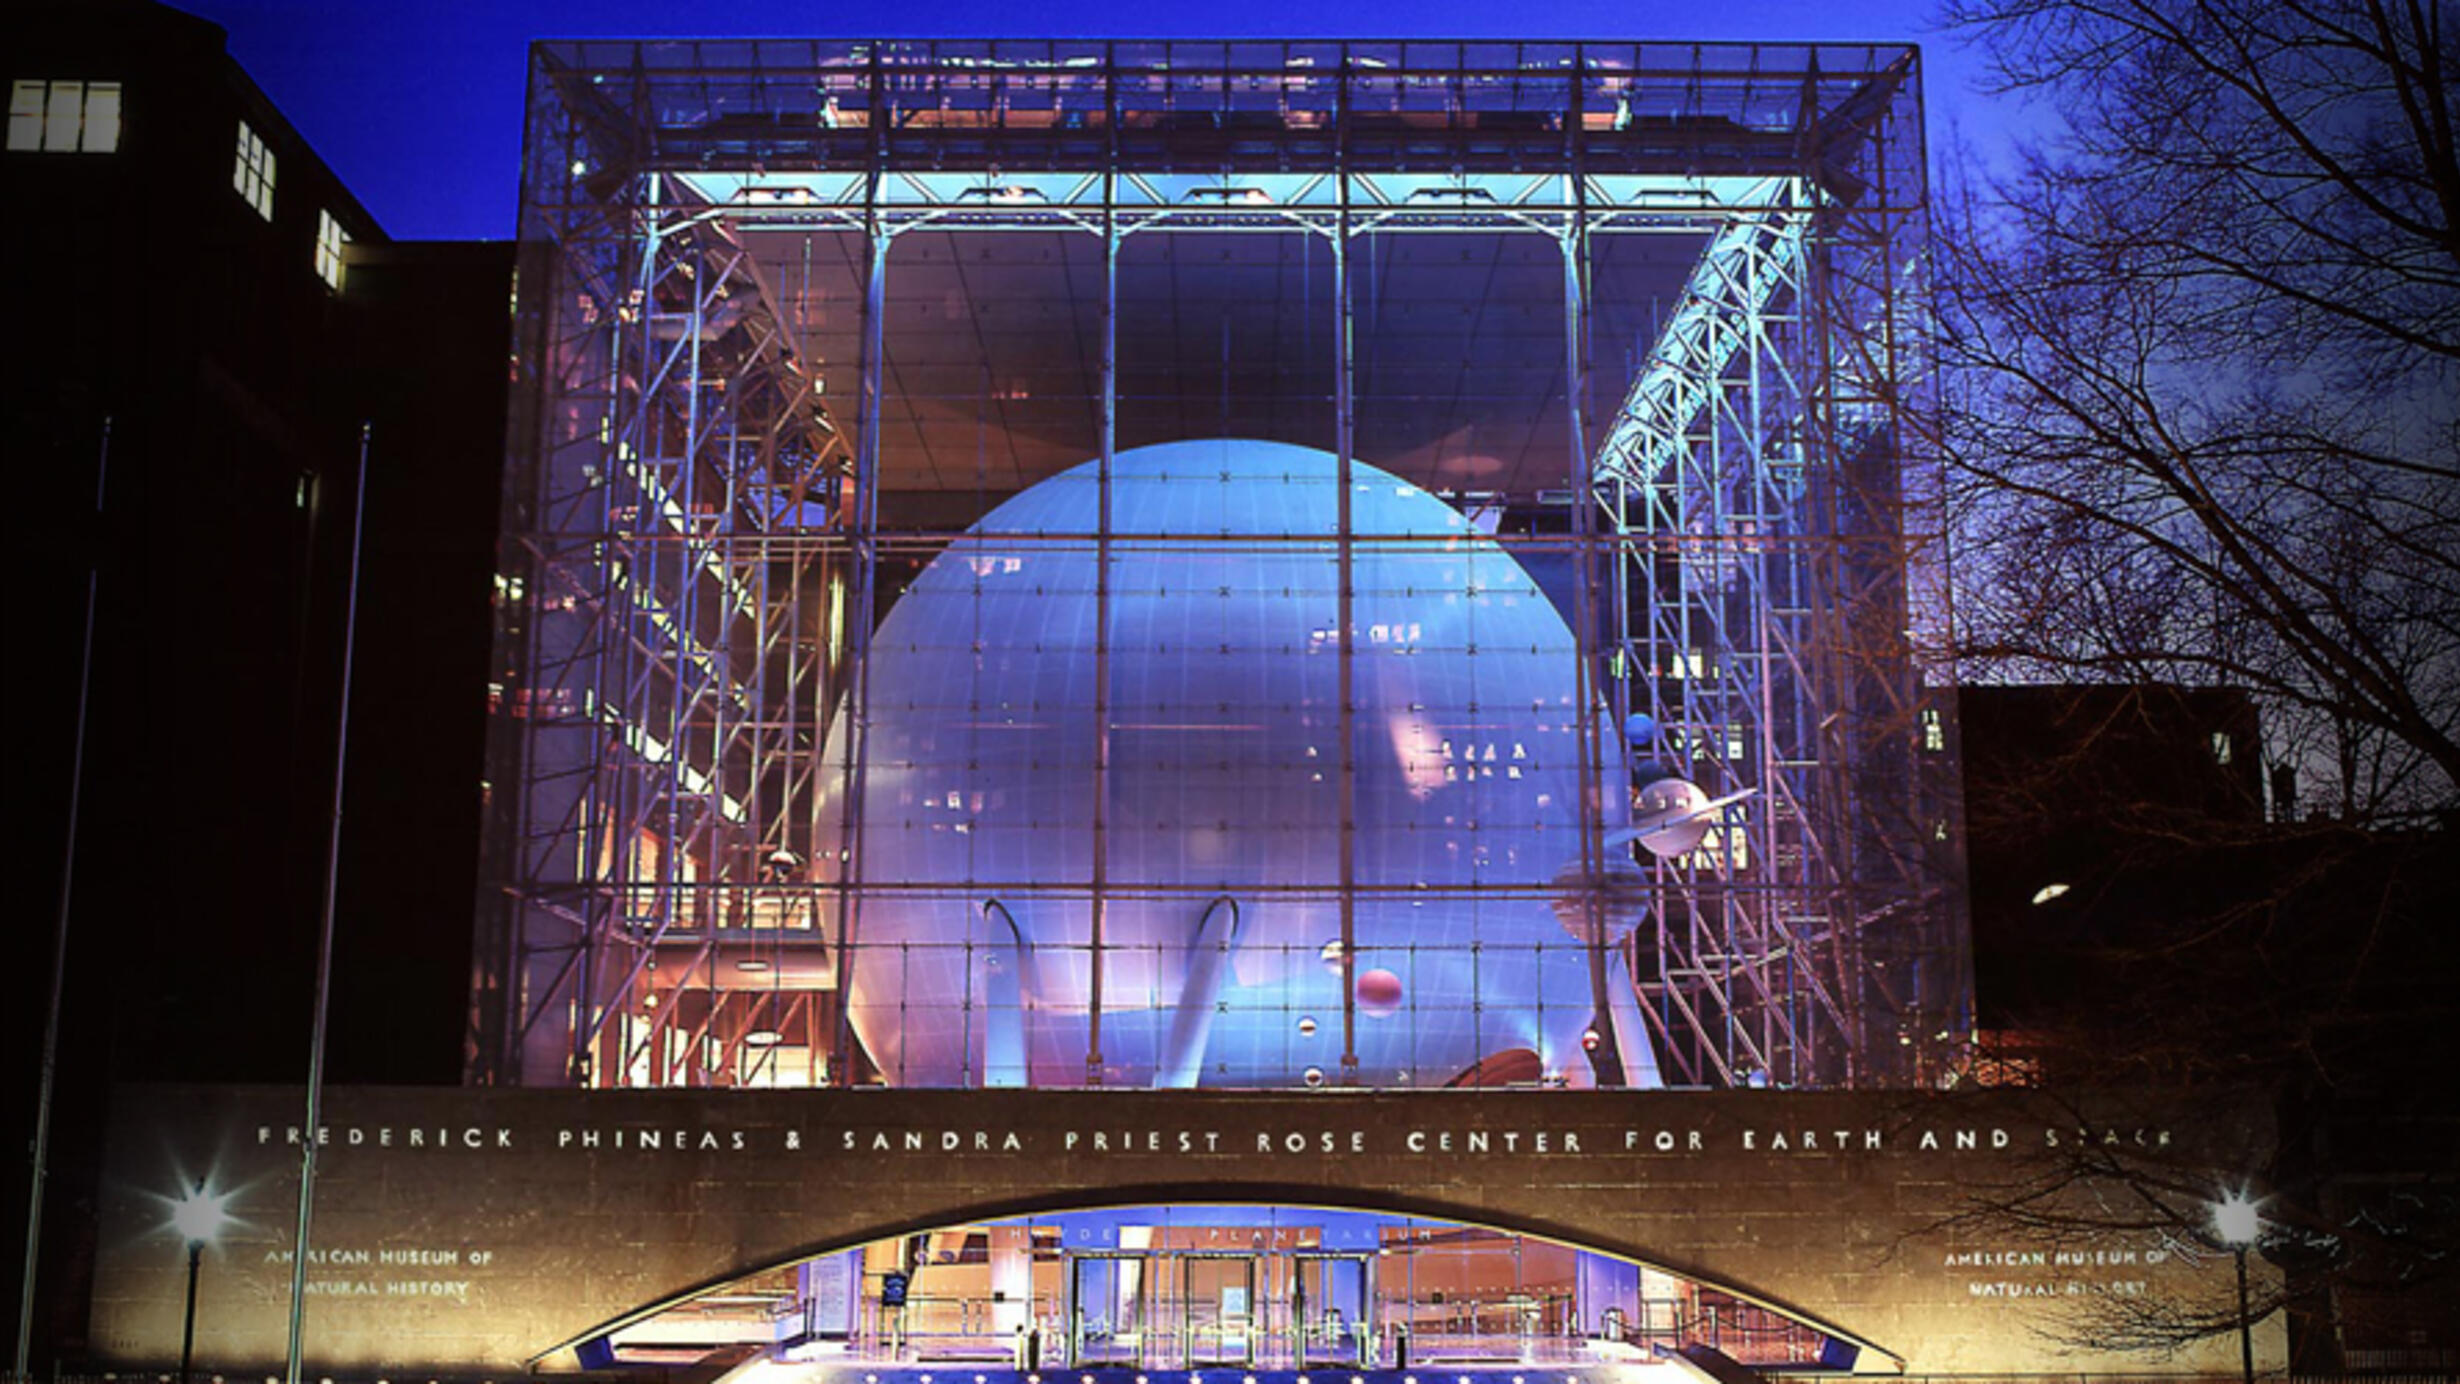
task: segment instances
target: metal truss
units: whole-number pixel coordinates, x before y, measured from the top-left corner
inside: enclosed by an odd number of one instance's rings
[[[1102,456],[1112,448],[1119,254],[1146,232],[1308,235],[1334,265],[1339,456],[1351,456],[1350,252],[1366,235],[1529,234],[1560,253],[1566,381],[1590,378],[1594,248],[1611,236],[1688,236],[1702,249],[1615,413],[1590,423],[1573,388],[1563,544],[1579,573],[1570,617],[1583,648],[1579,742],[1633,787],[1668,769],[1716,791],[1757,788],[1693,854],[1652,866],[1648,921],[1610,953],[1638,996],[1655,1069],[1679,1085],[1893,1086],[1935,1080],[1968,1022],[1951,756],[1909,629],[1928,624],[1934,511],[1916,426],[1923,396],[1903,322],[1917,308],[1921,191],[1909,51],[1623,45],[566,44],[538,49],[527,143],[516,393],[498,598],[501,695],[491,748],[489,865],[470,1043],[474,1081],[644,1086],[859,1080],[834,978],[847,973],[867,882],[853,838],[822,839],[823,797],[862,792],[867,660],[883,568],[908,540],[879,518],[890,247],[906,234],[1053,231],[1092,238],[1103,269]],[[807,360],[757,236],[830,231],[861,247],[859,360]],[[837,716],[851,724],[848,761],[832,775],[818,750]],[[1635,710],[1665,729],[1637,750],[1614,731]],[[1612,875],[1593,819],[1583,868]]]
[[[497,740],[494,831],[522,886],[493,899],[475,1021],[520,1058],[491,1079],[671,1085],[719,1063],[740,1063],[743,1036],[810,1017],[808,997],[763,996],[730,967],[757,960],[746,938],[817,925],[817,901],[780,881],[782,854],[806,839],[820,772],[812,747],[830,690],[824,637],[797,625],[808,597],[834,579],[824,545],[779,539],[824,511],[850,458],[773,313],[774,296],[728,226],[665,178],[629,178],[608,205],[556,227],[553,256],[525,255],[524,270],[550,279],[552,310],[525,324],[521,364],[542,372],[516,412],[516,447],[534,446],[543,463],[514,479],[499,590],[499,648],[518,655],[501,709],[518,730]],[[706,1000],[645,1015],[628,1001],[657,966]],[[533,155],[585,166],[594,147],[587,122],[575,122]]]
[[[1824,613],[1805,581],[1803,396],[1794,340],[1804,285],[1807,185],[1789,179],[1763,211],[1733,216],[1712,235],[1598,455],[1596,494],[1617,533],[1640,539],[1617,544],[1620,652],[1633,677],[1634,706],[1661,730],[1662,743],[1635,746],[1635,754],[1663,752],[1662,771],[1699,781],[1713,793],[1756,787],[1758,796],[1732,806],[1708,841],[1685,858],[1655,864],[1657,907],[1637,946],[1647,1016],[1672,1070],[1691,1083],[1802,1082],[1816,1033],[1844,1031],[1845,1018],[1804,934],[1824,929],[1834,864],[1806,817],[1825,758],[1805,737],[1804,701],[1820,688],[1802,659],[1816,656]]]
[[[1661,730],[1654,769],[1701,781],[1713,793],[1755,787],[1695,852],[1653,865],[1657,911],[1633,949],[1650,1027],[1678,1080],[1703,1084],[1880,1085],[1934,1081],[1968,1025],[1963,921],[1945,849],[1955,817],[1941,709],[1925,690],[1911,637],[1910,582],[1935,557],[1936,511],[1920,491],[1920,386],[1899,354],[1913,295],[1893,269],[1918,257],[1918,219],[1889,204],[1883,187],[1822,164],[1771,185],[1759,209],[1731,214],[1711,237],[1599,451],[1594,492],[1616,534],[1619,654],[1635,709]],[[1890,73],[1814,127],[1825,151],[1874,141]]]

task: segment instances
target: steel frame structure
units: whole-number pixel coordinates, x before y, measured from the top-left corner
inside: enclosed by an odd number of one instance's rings
[[[1581,644],[1580,743],[1638,786],[1655,771],[1756,793],[1689,855],[1648,866],[1648,923],[1611,949],[1639,1005],[1606,1041],[1645,1041],[1674,1085],[1888,1086],[1941,1078],[1969,1027],[1951,726],[1926,684],[1918,634],[1935,625],[1937,504],[1907,323],[1919,307],[1923,190],[1915,56],[1910,49],[1767,45],[745,41],[539,44],[533,57],[502,567],[489,838],[469,1061],[473,1081],[642,1085],[861,1080],[835,984],[850,968],[867,881],[854,838],[817,839],[830,718],[853,728],[837,791],[861,794],[868,642],[883,602],[882,568],[948,539],[881,519],[890,251],[902,235],[1060,232],[1099,244],[1103,301],[1096,403],[1105,490],[1117,433],[1121,249],[1148,232],[1303,235],[1330,256],[1335,455],[1354,456],[1353,250],[1369,236],[1540,236],[1559,255],[1568,437],[1545,537],[1576,572],[1568,618]],[[1627,388],[1594,358],[1592,262],[1607,237],[1672,235],[1703,248]],[[820,360],[757,240],[776,231],[824,232],[861,248],[858,359]],[[1583,864],[1591,929],[1630,882],[1590,815]],[[1614,733],[1637,712],[1664,729],[1654,746]],[[1093,963],[1099,996],[1101,853],[1095,853]],[[1340,627],[1351,627],[1344,505]]]

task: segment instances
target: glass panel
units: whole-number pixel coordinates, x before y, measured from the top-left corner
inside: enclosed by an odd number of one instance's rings
[[[233,184],[236,191],[265,219],[271,220],[276,161],[275,155],[258,134],[244,120],[239,123]]]
[[[331,287],[337,290],[343,288],[344,272],[342,250],[350,239],[330,213],[320,210],[318,238],[315,250],[315,266],[317,274]]]
[[[1147,1263],[1140,1257],[1085,1256],[1074,1259],[1070,1327],[1070,1364],[1077,1366],[1123,1365],[1132,1367],[1143,1362],[1148,1328]]]
[[[121,84],[116,82],[97,82],[88,85],[82,143],[83,152],[106,153],[115,152],[119,141],[121,113]]]
[[[51,87],[45,122],[43,143],[45,150],[53,152],[76,151],[81,120],[84,89],[81,82],[54,82]]]
[[[8,131],[6,148],[11,151],[36,151],[42,147],[43,113],[47,83],[37,80],[19,80],[12,84]]]
[[[1184,1258],[1182,1303],[1186,1362],[1191,1365],[1253,1362],[1257,1359],[1261,1306],[1256,1299],[1256,1261],[1248,1256],[1194,1256]]]
[[[1316,1257],[1302,1256],[1295,1260],[1291,1312],[1294,1325],[1293,1355],[1299,1369],[1320,1364],[1363,1367],[1370,1364],[1374,1333],[1369,1290],[1372,1260],[1366,1256]]]

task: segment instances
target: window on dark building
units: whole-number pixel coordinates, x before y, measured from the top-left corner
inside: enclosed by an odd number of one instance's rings
[[[239,123],[233,188],[266,220],[271,221],[276,171],[276,156],[244,120]]]
[[[330,213],[320,210],[318,235],[315,252],[315,268],[319,277],[337,292],[343,287],[345,268],[343,261],[343,249],[352,239]]]
[[[119,141],[122,85],[118,82],[52,81],[20,79],[12,83],[7,149],[11,151],[114,153]]]

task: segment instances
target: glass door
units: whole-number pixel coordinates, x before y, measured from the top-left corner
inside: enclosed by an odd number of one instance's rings
[[[1080,1254],[1069,1259],[1068,1361],[1072,1367],[1125,1366],[1142,1366],[1149,1323],[1148,1267],[1143,1255]]]
[[[1256,1362],[1260,1333],[1256,1257],[1249,1255],[1194,1254],[1182,1258],[1182,1355],[1189,1367]]]
[[[1357,1367],[1370,1366],[1373,1336],[1371,1255],[1300,1254],[1295,1257],[1291,1291],[1291,1316],[1294,1364],[1300,1369],[1319,1365]]]

